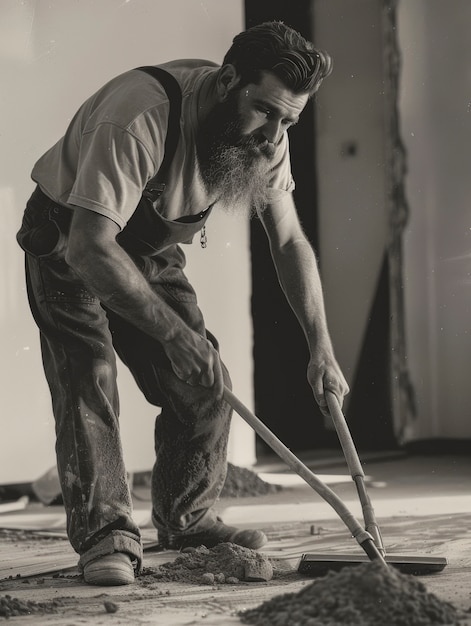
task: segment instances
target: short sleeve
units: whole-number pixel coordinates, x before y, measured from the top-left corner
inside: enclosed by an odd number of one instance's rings
[[[292,192],[295,188],[295,182],[292,176],[289,147],[289,142],[287,134],[285,133],[275,155],[267,192],[268,200],[273,202],[287,194]]]
[[[160,163],[159,146],[156,146],[156,154],[151,156],[143,143],[132,132],[112,123],[102,123],[83,134],[81,144],[76,177],[68,199],[68,203],[90,209],[111,219],[123,228],[137,206],[148,179],[152,177],[157,169],[156,160]]]

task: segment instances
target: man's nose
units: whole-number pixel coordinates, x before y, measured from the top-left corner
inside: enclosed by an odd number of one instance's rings
[[[273,144],[277,144],[281,137],[282,132],[281,123],[275,120],[271,120],[265,122],[264,126],[262,127],[261,132],[268,142]]]

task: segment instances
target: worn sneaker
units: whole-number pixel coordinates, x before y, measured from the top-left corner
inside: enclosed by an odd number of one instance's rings
[[[261,548],[267,541],[267,537],[262,531],[251,529],[241,530],[235,527],[227,526],[219,519],[214,525],[209,528],[197,532],[180,534],[169,533],[166,531],[159,530],[158,535],[159,543],[162,548],[178,550],[189,547],[197,547],[201,545],[211,548],[221,543],[229,542],[254,550]]]
[[[114,553],[100,557],[88,563],[84,566],[83,573],[85,583],[104,586],[113,586],[131,584],[134,582],[134,569],[129,555],[125,553],[116,552]]]

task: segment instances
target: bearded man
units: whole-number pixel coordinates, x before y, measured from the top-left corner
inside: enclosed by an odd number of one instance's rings
[[[229,374],[219,356],[217,341],[206,328],[192,288],[184,273],[185,258],[179,243],[188,243],[198,231],[205,246],[204,226],[212,211],[223,210],[258,214],[265,227],[280,283],[305,333],[311,354],[307,376],[318,404],[326,412],[325,388],[334,392],[341,404],[348,387],[336,361],[328,331],[315,255],[302,230],[294,206],[287,131],[297,121],[308,100],[331,70],[331,58],[284,24],[271,21],[238,34],[220,66],[202,60],[180,60],[157,66],[178,92],[178,97],[148,68],[137,68],[110,80],[80,107],[63,137],[35,163],[31,178],[38,184],[27,205],[17,240],[25,251],[28,294],[32,313],[39,328],[45,374],[51,391],[57,438],[56,451],[69,539],[77,554],[86,583],[112,585],[132,583],[142,564],[142,546],[139,528],[134,522],[119,433],[116,352],[129,368],[147,400],[162,409],[155,422],[155,463],[152,475],[152,518],[162,547],[175,549],[230,541],[255,550],[267,541],[261,530],[242,530],[225,525],[212,509],[225,480],[227,442],[232,411],[223,398],[224,386],[231,387]],[[170,121],[177,110],[177,131]]]

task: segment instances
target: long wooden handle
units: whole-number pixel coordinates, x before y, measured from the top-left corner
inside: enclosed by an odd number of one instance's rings
[[[379,527],[376,520],[374,509],[367,492],[364,480],[365,475],[349,429],[347,423],[335,394],[326,389],[326,398],[330,414],[332,419],[348,466],[353,480],[355,484],[362,508],[365,525],[366,530],[371,533],[378,548],[384,556],[385,551]]]
[[[254,430],[287,465],[294,471],[326,501],[331,505],[350,531],[352,535],[371,559],[382,558],[381,554],[376,548],[374,537],[358,522],[339,497],[308,468],[266,427],[264,423],[249,410],[229,389],[225,386],[223,396],[226,401]]]

